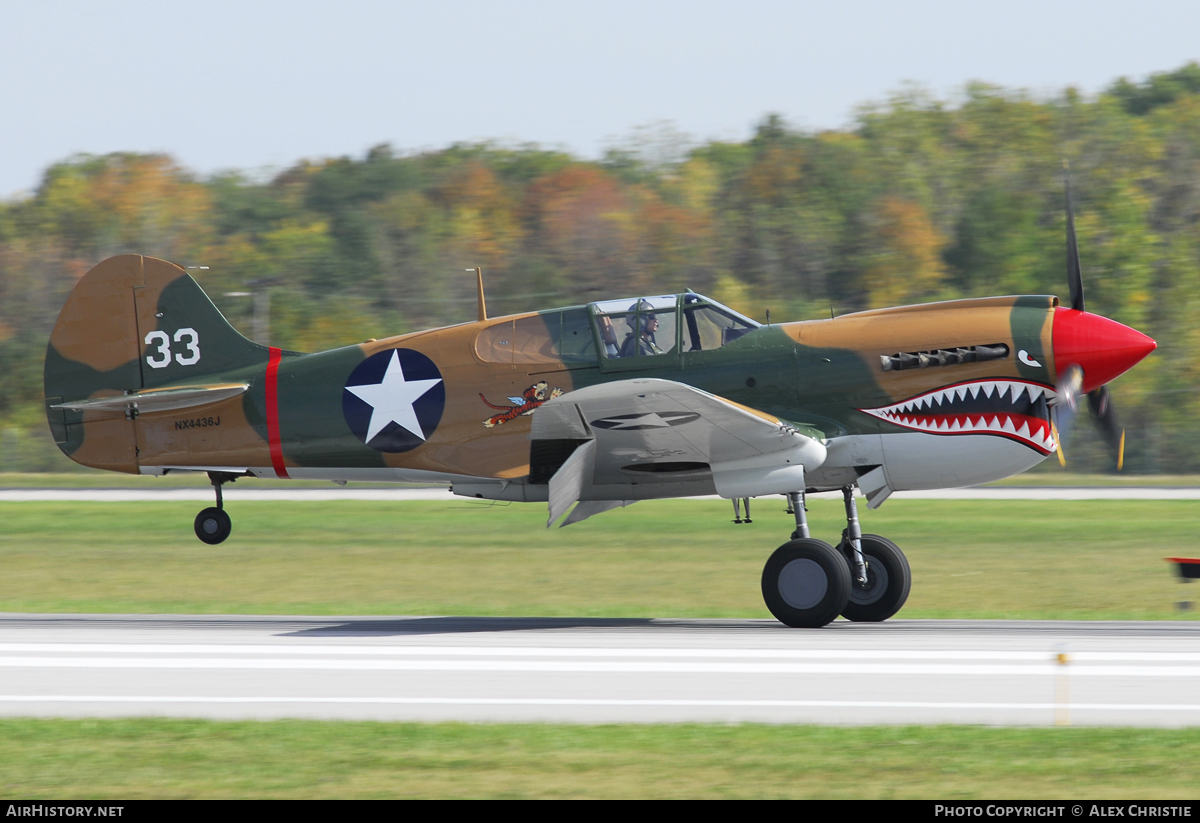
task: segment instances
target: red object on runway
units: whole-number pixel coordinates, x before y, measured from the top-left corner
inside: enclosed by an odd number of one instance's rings
[[[1196,579],[1200,579],[1200,559],[1194,558],[1169,557],[1163,559],[1176,564],[1176,570],[1181,578],[1185,580]]]

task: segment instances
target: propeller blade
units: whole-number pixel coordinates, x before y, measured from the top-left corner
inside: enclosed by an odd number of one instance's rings
[[[1066,197],[1067,213],[1068,281],[1070,296],[1071,308],[1080,311],[1085,311],[1085,302],[1077,240],[1074,222],[1068,161],[1063,160]]]
[[[1054,421],[1054,417],[1052,414],[1051,425],[1051,430],[1054,440],[1056,453],[1061,467],[1066,467],[1066,462],[1065,455],[1062,448],[1061,436]]]
[[[1103,439],[1116,459],[1118,471],[1122,470],[1125,433],[1116,413],[1115,406],[1111,400],[1111,396],[1106,386],[1102,386],[1088,394],[1088,403],[1091,411],[1097,422]]]
[[[1056,387],[1056,393],[1052,407],[1052,424],[1054,425],[1060,462],[1065,466],[1065,457],[1063,453],[1064,444],[1073,429],[1079,405],[1079,397],[1083,383],[1083,371],[1079,366],[1073,365],[1062,375]]]

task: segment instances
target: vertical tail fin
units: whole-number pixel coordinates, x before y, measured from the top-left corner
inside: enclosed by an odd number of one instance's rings
[[[215,375],[268,363],[268,349],[245,338],[231,326],[199,286],[180,266],[161,260],[137,255],[120,255],[101,262],[82,277],[71,292],[51,334],[45,362],[44,381],[48,421],[59,447],[75,461],[95,467],[137,473],[137,450],[133,422],[111,413],[100,414],[51,408],[56,405],[96,397],[115,396],[168,385],[210,381]]]

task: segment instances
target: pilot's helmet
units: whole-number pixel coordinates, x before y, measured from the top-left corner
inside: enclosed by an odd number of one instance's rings
[[[647,331],[649,321],[656,318],[653,305],[647,300],[641,299],[629,308],[629,312],[635,312],[640,311],[641,315],[636,315],[636,333],[642,334]]]

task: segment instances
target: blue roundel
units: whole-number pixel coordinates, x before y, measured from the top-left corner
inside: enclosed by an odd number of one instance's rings
[[[445,385],[439,370],[431,359],[418,351],[407,349],[389,349],[372,355],[359,364],[347,378],[343,393],[343,410],[345,419],[352,432],[368,446],[382,452],[397,453],[412,450],[430,438],[441,420],[445,404]]]

